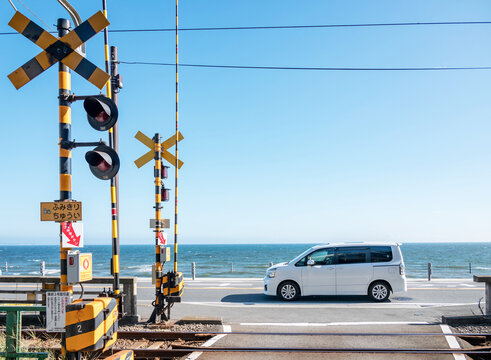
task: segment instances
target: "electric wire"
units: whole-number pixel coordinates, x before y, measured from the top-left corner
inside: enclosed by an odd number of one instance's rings
[[[224,65],[202,64],[186,64],[180,63],[179,67],[217,68],[240,69],[269,70],[295,70],[318,71],[445,71],[468,70],[491,70],[491,66],[461,67],[291,67],[269,66],[259,66],[237,65]],[[176,66],[176,63],[145,62],[137,61],[119,61],[120,64],[131,65],[165,66]]]
[[[491,24],[491,21],[454,21],[450,22],[413,22],[391,23],[371,23],[349,24],[329,24],[307,25],[289,25],[267,26],[249,26],[227,27],[209,27],[181,28],[177,30],[181,31],[212,31],[235,30],[259,30],[282,29],[332,28],[355,27],[372,27],[395,26],[420,26],[443,25],[478,25]],[[175,29],[169,28],[158,28],[154,29],[114,29],[109,31],[117,33],[132,32],[168,32],[175,31]]]
[[[413,22],[391,23],[371,23],[349,24],[329,24],[307,25],[289,25],[267,26],[250,26],[228,27],[206,27],[184,28],[177,29],[180,31],[218,31],[241,30],[260,30],[283,29],[298,29],[321,28],[338,28],[361,27],[380,27],[389,26],[393,27],[400,26],[421,26],[444,25],[487,25],[491,24],[491,21],[454,21],[450,22]],[[151,32],[174,32],[176,28],[150,28],[148,29],[112,29],[108,31],[112,33]],[[19,33],[13,32],[2,32],[0,35],[16,35]]]
[[[56,33],[53,29],[32,11],[20,0],[16,0],[20,3],[34,16],[40,21],[47,27],[53,31],[55,33]]]

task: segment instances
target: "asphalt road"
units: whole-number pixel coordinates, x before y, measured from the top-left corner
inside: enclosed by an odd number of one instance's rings
[[[301,298],[294,302],[286,302],[262,294],[263,284],[262,279],[252,278],[202,278],[194,280],[185,279],[185,288],[181,303],[176,303],[171,311],[171,318],[176,320],[185,317],[222,318],[225,332],[247,331],[255,335],[218,335],[204,345],[208,346],[333,348],[366,348],[431,349],[470,348],[468,344],[452,336],[356,336],[350,335],[326,336],[320,333],[327,333],[451,333],[451,329],[441,323],[441,315],[454,316],[480,314],[479,301],[483,310],[484,284],[467,279],[431,280],[408,280],[408,292],[392,294],[389,302],[374,303],[364,296],[322,296]],[[464,360],[470,358],[459,354],[424,355],[387,353],[383,354],[368,353],[328,354],[316,352],[302,353],[294,352],[284,353],[211,353],[203,352],[191,354],[188,360],[203,360],[230,359],[234,360],[257,359],[287,360],[307,357],[311,359],[345,359]],[[138,283],[138,310],[143,321],[149,318],[153,308],[154,288],[150,280],[139,278]],[[261,335],[257,332],[309,332],[309,336],[287,335]],[[25,285],[6,284],[1,288],[10,289],[18,287],[24,289]],[[25,294],[2,294],[14,300]],[[101,286],[86,284],[86,290],[95,290]]]
[[[195,280],[185,278],[185,287],[181,303],[176,303],[171,311],[171,319],[178,319],[188,316],[222,318],[225,324],[258,323],[301,323],[305,324],[351,322],[423,322],[427,323],[440,322],[442,316],[480,315],[479,300],[484,310],[484,283],[474,283],[471,279],[419,280],[408,280],[408,292],[392,294],[388,302],[374,303],[365,296],[325,296],[303,297],[294,302],[284,302],[275,297],[267,296],[262,293],[263,285],[262,278],[200,278]],[[149,278],[139,278],[137,296],[138,312],[143,320],[147,320],[153,309],[151,304],[154,298],[154,288]],[[25,284],[2,284],[1,290],[24,290],[34,286]],[[7,294],[2,294],[2,298],[13,299],[25,299],[25,294]],[[87,284],[83,287],[88,291],[102,290],[100,285]]]
[[[274,297],[267,296],[262,293],[263,286],[262,279],[250,278],[202,278],[197,280],[185,279],[185,286],[182,302],[175,304],[171,311],[171,318],[178,319],[187,316],[210,317],[221,317],[226,324],[256,323],[302,323],[307,324],[341,322],[423,322],[427,323],[440,322],[442,315],[453,316],[481,314],[478,304],[480,300],[483,310],[484,284],[474,283],[471,279],[425,280],[408,280],[408,292],[392,294],[390,301],[382,303],[374,303],[364,296],[321,296],[301,298],[294,302],[284,302]],[[154,294],[153,287],[149,279],[138,279],[138,303],[139,313],[145,320],[153,310],[151,304]]]

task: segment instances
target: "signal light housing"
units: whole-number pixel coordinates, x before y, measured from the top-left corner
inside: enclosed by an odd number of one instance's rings
[[[118,109],[115,103],[110,99],[104,96],[100,95],[101,96],[93,96],[87,97],[84,101],[84,108],[87,113],[87,118],[90,125],[95,129],[99,131],[103,131],[108,130],[114,126],[117,121],[118,117]]]
[[[93,150],[86,153],[85,158],[89,165],[91,172],[98,178],[103,180],[107,180],[112,178],[116,176],[119,170],[120,164],[119,157],[115,150],[108,146],[104,145],[99,145]]]
[[[170,195],[170,189],[166,188],[163,186],[162,185],[161,192],[161,200],[165,202],[168,201],[169,201]]]

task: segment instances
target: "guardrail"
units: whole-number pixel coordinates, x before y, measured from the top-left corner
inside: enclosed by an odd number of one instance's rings
[[[60,287],[60,278],[55,276],[9,276],[5,275],[0,277],[0,303],[36,304],[46,305],[46,292],[53,291],[59,291]],[[123,287],[123,295],[124,293],[123,304],[124,320],[130,322],[139,322],[139,318],[137,308],[137,277],[121,277],[120,282]],[[89,281],[84,282],[82,287],[88,284],[106,285],[109,289],[113,283],[113,277],[96,277]],[[81,294],[98,294],[102,291],[92,291],[81,288],[79,292],[74,290],[74,295]],[[13,294],[11,295],[23,294],[27,295],[25,299],[13,299],[1,295],[3,294]],[[15,289],[5,289],[6,285],[1,286],[6,283],[17,285]],[[20,287],[29,287],[26,289],[20,289]],[[38,288],[41,284],[41,289]]]

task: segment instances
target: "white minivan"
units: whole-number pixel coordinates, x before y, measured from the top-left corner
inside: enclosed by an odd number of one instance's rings
[[[374,301],[380,302],[388,299],[391,292],[398,292],[407,291],[407,287],[404,264],[399,244],[395,243],[384,244],[376,243],[338,243],[313,246],[289,262],[281,263],[268,268],[264,281],[264,294],[277,296],[286,301],[296,300],[299,296],[324,295],[367,295]]]

